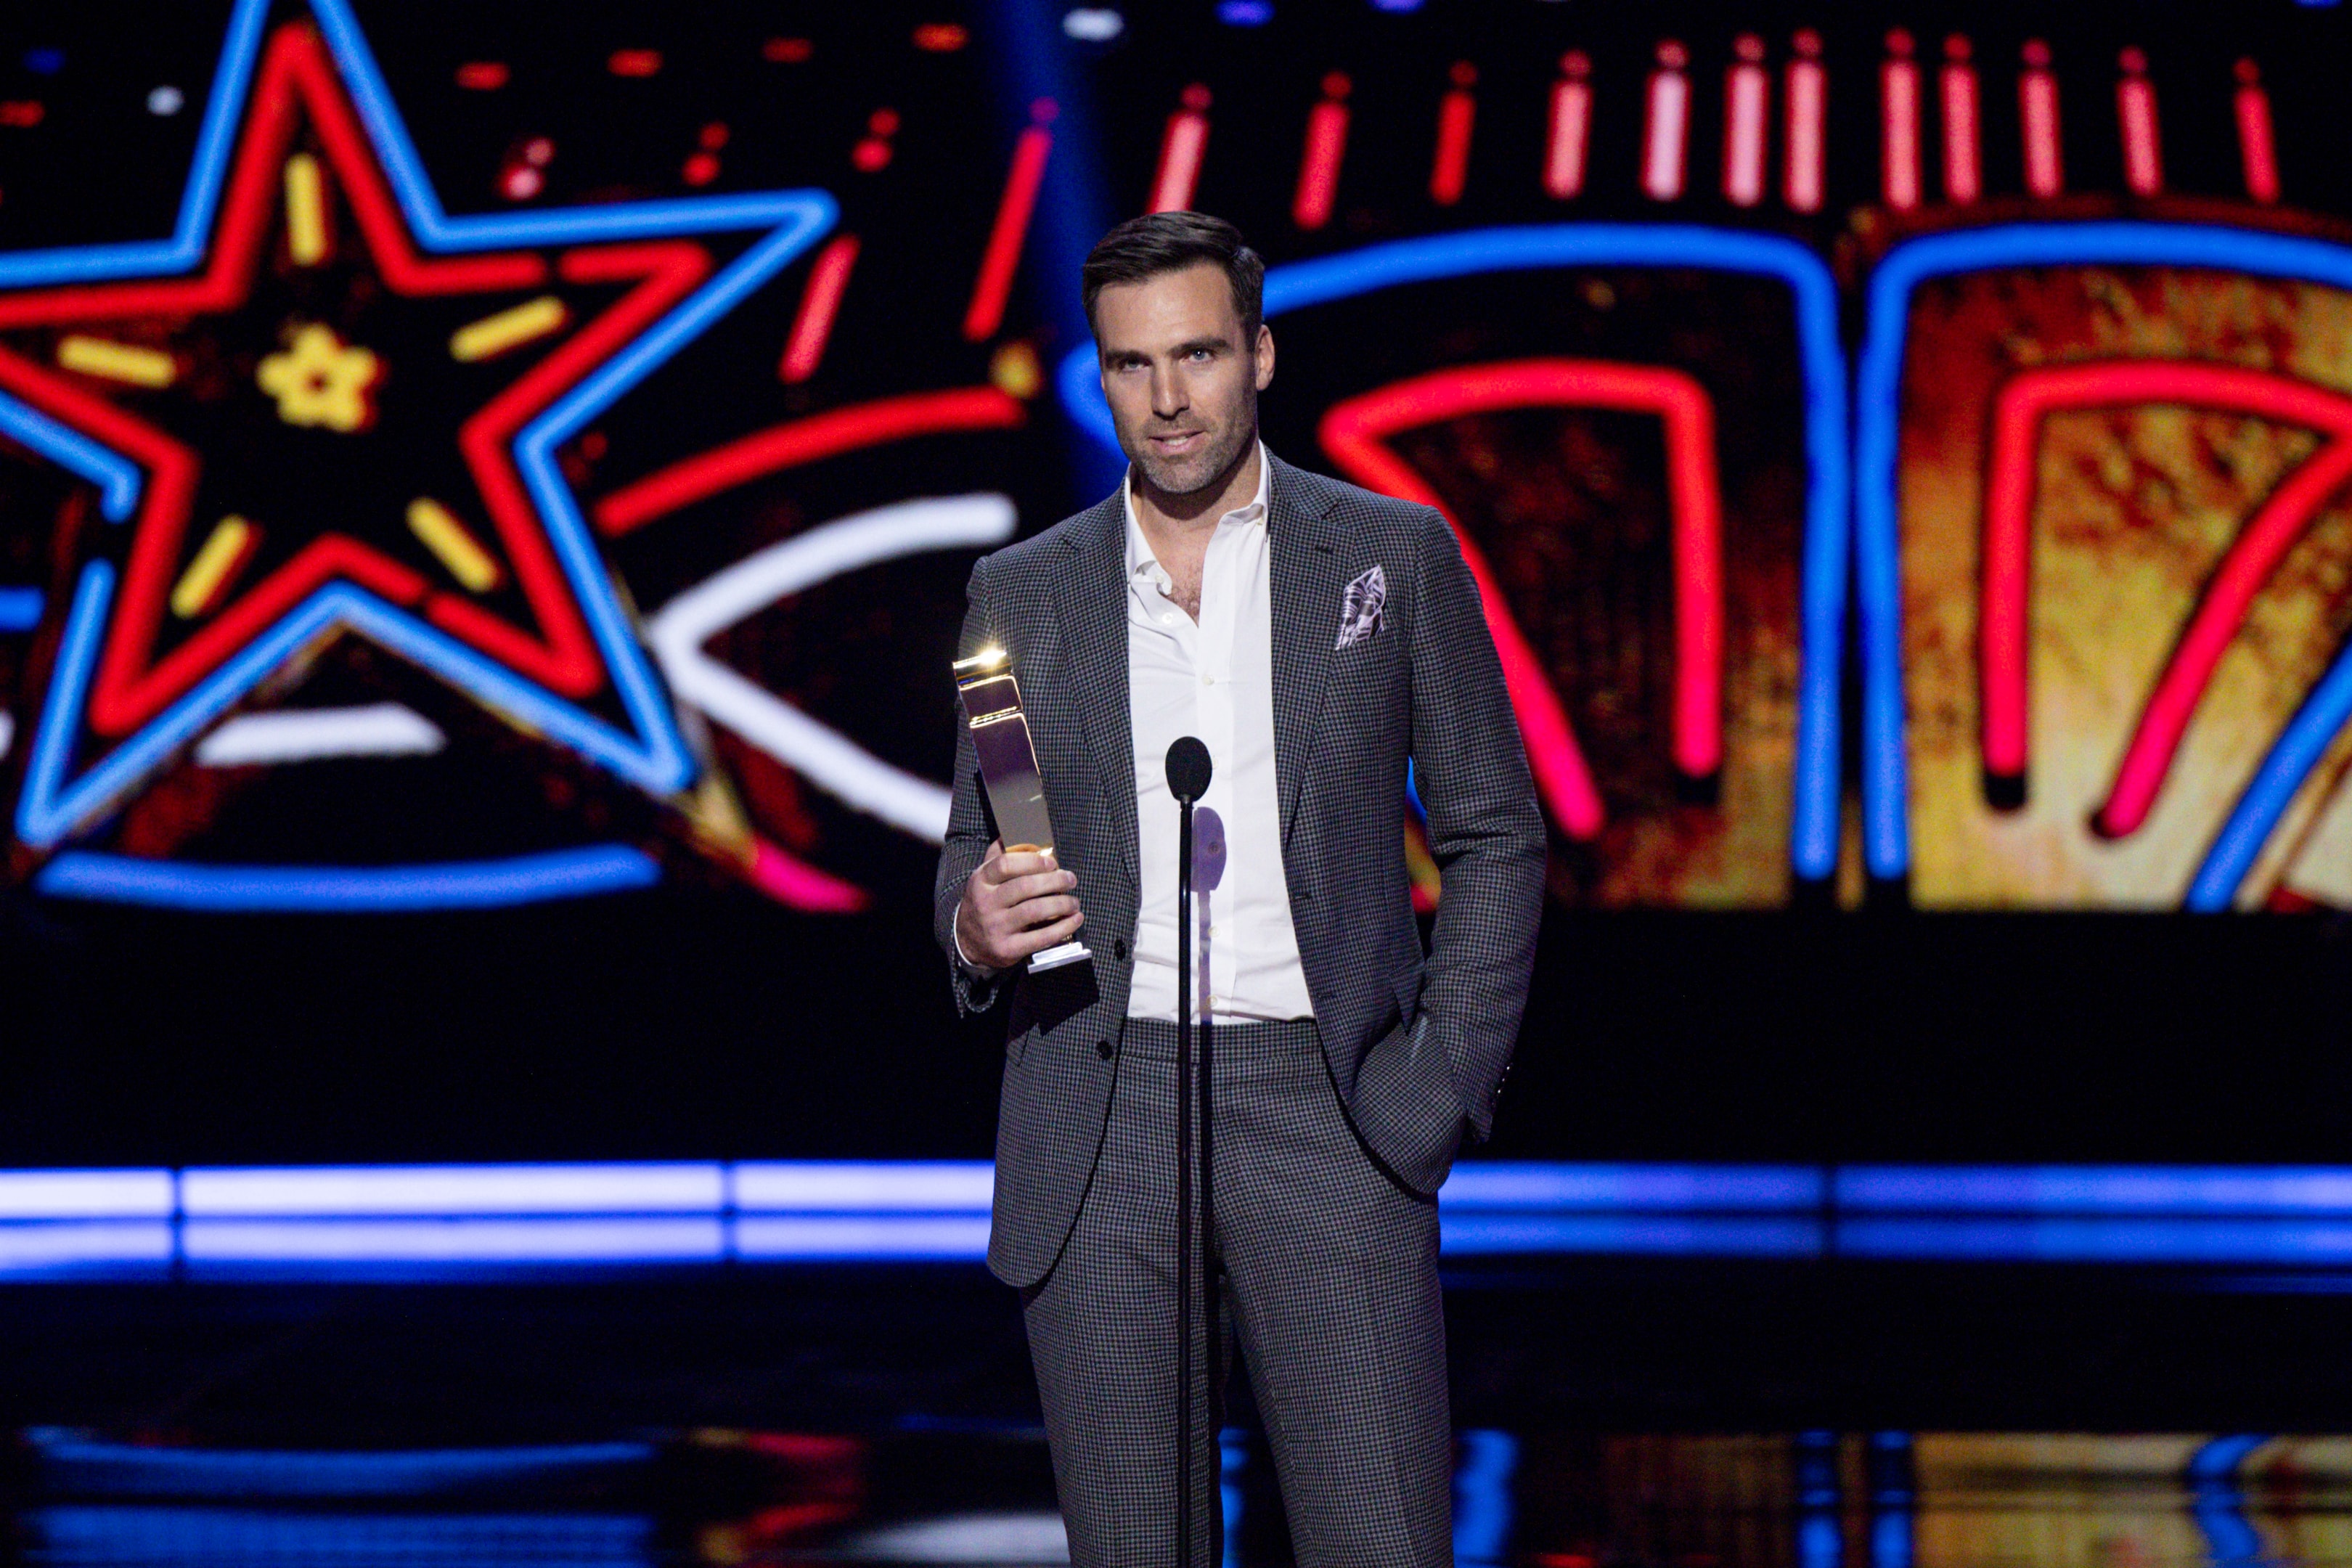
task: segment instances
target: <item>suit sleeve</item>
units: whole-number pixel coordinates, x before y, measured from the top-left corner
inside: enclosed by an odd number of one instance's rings
[[[1428,510],[1419,539],[1414,625],[1411,640],[1412,748],[1417,789],[1427,817],[1429,848],[1442,873],[1442,890],[1421,1002],[1422,1017],[1441,1040],[1470,1128],[1481,1142],[1490,1134],[1495,1106],[1515,1046],[1528,993],[1543,896],[1548,845],[1521,737],[1476,586],[1449,522]]]
[[[934,935],[943,950],[959,1010],[965,1015],[984,1011],[993,1003],[1004,973],[976,970],[962,963],[956,946],[953,924],[965,883],[984,858],[996,832],[981,778],[976,749],[958,702],[950,813],[935,882]],[[992,640],[993,618],[989,609],[984,559],[975,563],[967,588],[967,612],[958,643],[958,658],[968,657]]]

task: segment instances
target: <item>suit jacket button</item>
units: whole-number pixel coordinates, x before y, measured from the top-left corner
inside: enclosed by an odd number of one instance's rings
[[[1129,949],[1128,940],[1121,936],[1113,942],[1113,953],[1115,958],[1121,961],[1128,960]]]
[[[1113,1046],[1108,1038],[1102,1038],[1097,1040],[1097,1048],[1098,1057],[1105,1060],[1110,1059],[1114,1053]]]

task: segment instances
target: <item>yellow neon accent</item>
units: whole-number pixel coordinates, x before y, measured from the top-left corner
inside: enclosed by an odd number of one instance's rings
[[[382,372],[382,361],[365,347],[344,345],[331,328],[311,322],[298,329],[287,352],[268,355],[257,368],[257,381],[263,391],[276,399],[280,417],[290,424],[351,432],[365,428],[373,418],[370,395]]]
[[[563,327],[570,318],[562,300],[549,294],[470,323],[457,330],[449,341],[453,357],[464,363],[486,359]]]
[[[960,676],[969,672],[975,673],[992,669],[1005,661],[1006,656],[1002,647],[992,645],[982,649],[970,658],[954,661],[951,669]]]
[[[57,362],[65,368],[132,384],[152,387],[169,386],[176,377],[176,365],[172,356],[164,352],[72,333],[59,340],[56,352]]]
[[[463,586],[475,593],[486,593],[499,584],[501,572],[494,560],[446,509],[428,497],[412,500],[405,515],[410,531],[436,556]]]
[[[328,249],[322,177],[317,159],[308,153],[298,153],[288,158],[284,170],[284,186],[291,259],[301,265],[313,265],[325,258]]]
[[[171,594],[170,607],[180,619],[194,618],[210,605],[233,569],[244,556],[256,532],[252,523],[234,514],[223,518],[190,563]]]

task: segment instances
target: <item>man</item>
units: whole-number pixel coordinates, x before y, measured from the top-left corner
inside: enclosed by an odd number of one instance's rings
[[[1121,224],[1087,258],[1083,279],[1105,393],[1130,468],[1120,493],[975,566],[961,652],[1001,644],[1014,662],[1056,836],[1053,855],[1007,854],[994,838],[969,731],[960,731],[952,814],[936,888],[936,928],[967,1011],[1013,980],[989,1264],[1022,1298],[1074,1563],[1130,1568],[1176,1560],[1176,807],[1164,777],[1169,743],[1188,733],[1206,742],[1215,771],[1201,805],[1195,996],[1212,1044],[1213,1224],[1206,1240],[1220,1321],[1194,1349],[1192,1563],[1216,1561],[1215,1402],[1228,1331],[1238,1329],[1302,1564],[1448,1564],[1450,1445],[1434,1197],[1465,1131],[1485,1137],[1526,999],[1546,850],[1525,757],[1473,580],[1443,516],[1291,468],[1259,444],[1255,399],[1274,374],[1274,339],[1261,320],[1262,262],[1228,223],[1171,212]],[[1411,907],[1401,837],[1410,759],[1444,882],[1426,959]],[[1018,966],[1083,931],[1093,961],[1033,976]]]

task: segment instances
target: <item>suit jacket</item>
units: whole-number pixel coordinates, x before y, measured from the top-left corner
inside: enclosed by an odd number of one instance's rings
[[[1364,1144],[1394,1178],[1423,1194],[1436,1191],[1464,1136],[1486,1137],[1524,1006],[1543,891],[1546,839],[1519,735],[1475,585],[1444,516],[1273,460],[1268,512],[1275,731],[1284,869],[1307,988],[1339,1094]],[[1118,494],[981,562],[971,573],[959,658],[997,642],[1012,652],[1064,868],[1075,872],[1092,961],[1047,973],[977,976],[955,961],[951,931],[961,889],[996,836],[968,728],[959,723],[952,811],[935,889],[935,922],[962,1010],[984,1009],[1008,981],[1013,994],[997,1146],[990,1268],[1013,1286],[1034,1284],[1052,1268],[1076,1216],[1105,1127],[1128,1003],[1139,900],[1136,780],[1130,721],[1124,502]],[[1409,758],[1444,886],[1430,951],[1423,955],[1401,845]],[[1379,632],[1337,648],[1345,586],[1377,563],[1388,587]]]

